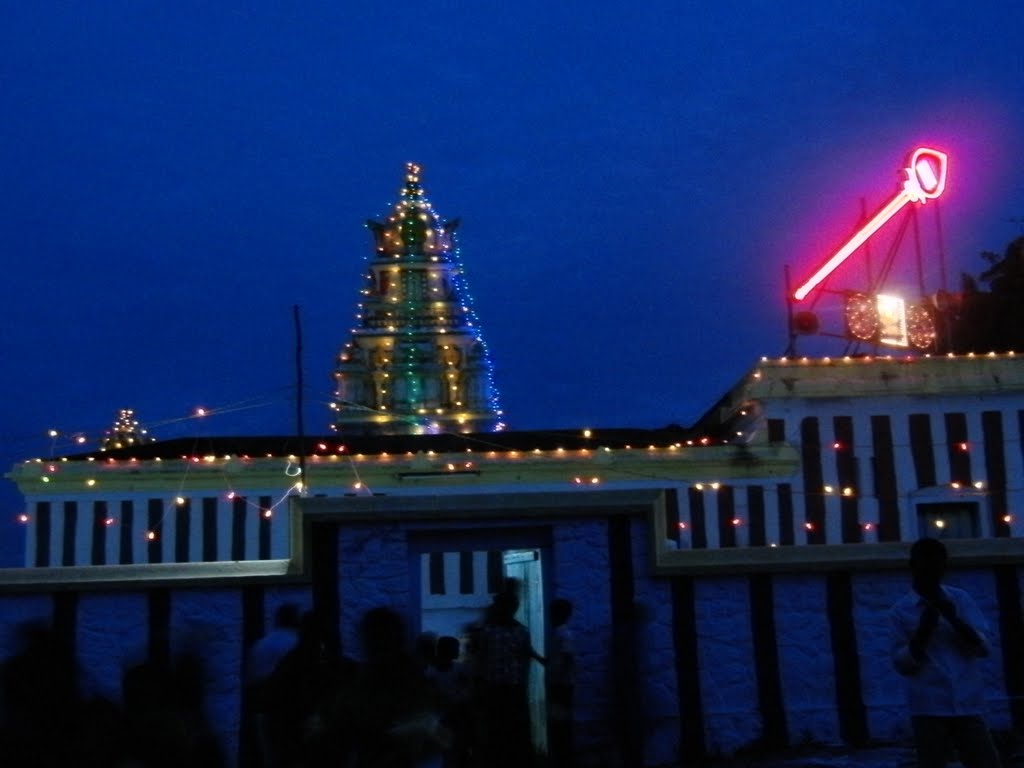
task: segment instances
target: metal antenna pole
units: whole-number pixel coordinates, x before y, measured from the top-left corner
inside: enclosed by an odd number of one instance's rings
[[[306,457],[303,412],[303,391],[302,334],[300,312],[300,307],[296,303],[293,307],[293,314],[295,330],[296,393],[296,426],[299,445],[298,459],[302,486],[302,495],[306,495],[309,485],[306,473]]]
[[[940,269],[940,286],[943,291],[948,291],[947,281],[946,260],[944,246],[944,237],[941,213],[941,200],[935,199],[935,218],[937,231],[938,247],[938,253]]]
[[[922,252],[917,210],[916,208],[911,208],[914,237],[915,255],[919,287],[919,296],[923,298],[926,294],[926,290],[924,273]]]
[[[796,335],[794,327],[793,300],[789,265],[784,265],[784,278],[786,295],[787,311],[787,320],[788,342],[785,352],[785,356],[795,356],[796,352],[795,342],[796,340]]]

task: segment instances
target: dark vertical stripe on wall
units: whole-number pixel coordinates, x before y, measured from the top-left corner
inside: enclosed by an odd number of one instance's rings
[[[120,564],[131,564],[133,561],[133,542],[134,534],[133,530],[134,526],[133,514],[134,510],[133,502],[129,500],[122,500],[120,506],[120,512],[118,524],[120,529],[119,534],[119,556],[118,560]]]
[[[630,518],[625,515],[615,515],[608,518],[608,535],[611,621],[612,625],[613,711],[621,729],[620,742],[623,763],[626,768],[640,768],[643,764],[643,696],[637,664],[641,651],[638,647],[637,625],[634,601],[634,579]]]
[[[680,518],[680,514],[678,492],[676,488],[668,488],[664,490],[665,498],[665,524],[666,528],[664,532],[665,538],[674,542],[678,542],[680,537],[680,531],[679,526]]]
[[[1007,693],[1014,730],[1019,731],[1024,725],[1024,655],[1020,652],[1024,644],[1024,623],[1021,612],[1021,593],[1017,565],[998,565],[993,568],[999,614],[1000,639],[1002,652],[1004,683]]]
[[[258,558],[262,560],[270,559],[271,555],[271,549],[272,511],[273,499],[269,496],[261,496],[259,502],[261,513],[259,519],[258,550]]]
[[[189,561],[191,528],[191,499],[185,499],[183,503],[175,504],[175,562],[181,563]]]
[[[240,674],[240,679],[244,681],[249,679],[248,660],[250,650],[257,640],[265,634],[265,595],[263,587],[256,585],[249,585],[242,588],[241,595],[242,607],[242,648]],[[238,766],[259,766],[262,762],[258,732],[251,697],[246,690],[241,699]],[[206,509],[205,502],[209,500],[204,498],[204,518]]]
[[[1008,512],[1006,467],[1004,448],[1004,441],[1001,411],[984,411],[982,415],[982,421],[986,474],[991,514],[991,529],[995,537],[1010,537],[1010,525],[1005,519]]]
[[[785,747],[788,742],[788,731],[783,699],[774,616],[773,579],[769,574],[754,574],[749,577],[750,616],[758,694],[758,702],[763,728],[761,740],[764,746],[774,748]]]
[[[247,509],[247,502],[245,498],[241,497],[234,497],[232,504],[232,525],[231,548],[231,559],[235,561],[245,560],[245,528]]]
[[[339,582],[339,528],[337,524],[316,523],[310,539],[312,543],[312,596],[313,608],[320,622],[324,636],[325,648],[330,657],[335,657],[345,651],[341,644],[340,626],[341,598]]]
[[[106,565],[106,536],[108,509],[106,501],[95,501],[93,505],[92,534],[90,562],[93,565]]]
[[[751,546],[763,546],[767,543],[766,534],[764,488],[760,485],[753,485],[747,487],[747,504],[749,520],[749,542]]]
[[[162,552],[162,532],[163,502],[159,499],[150,499],[148,502],[147,531],[155,535],[147,543],[147,554],[149,563],[160,563],[163,561]]]
[[[780,545],[793,545],[795,541],[794,518],[794,509],[791,483],[780,483],[777,487],[777,496],[779,520],[780,540]]]
[[[915,470],[917,488],[926,488],[935,486],[937,482],[931,426],[931,414],[910,414],[909,419],[909,429],[911,449]]]
[[[859,500],[860,492],[857,461],[854,451],[855,437],[852,416],[837,416],[832,419],[836,444],[834,449],[840,497],[841,533],[843,543],[857,543],[862,541],[862,532],[859,516]],[[852,489],[849,496],[845,489]]]
[[[769,442],[774,443],[785,442],[785,421],[782,419],[767,419],[768,438]]]
[[[246,650],[267,633],[267,618],[265,614],[265,588],[260,585],[246,585],[242,590],[242,641]],[[244,653],[241,661],[244,671],[248,671],[247,666],[247,657]],[[243,675],[242,680],[247,678]]]
[[[218,508],[218,497],[203,497],[202,502],[202,560],[207,562],[217,560]]]
[[[444,562],[444,552],[430,552],[428,556],[429,593],[433,595],[441,595],[445,594]]]
[[[472,594],[474,591],[474,553],[471,551],[461,551],[459,554],[459,588],[460,594]]]
[[[634,577],[632,555],[632,541],[629,516],[619,514],[608,517],[608,533],[611,612],[613,628],[632,624],[634,595]]]
[[[843,543],[860,543],[863,539],[862,529],[859,520],[859,501],[855,491],[851,496],[844,495],[840,496],[840,507],[842,538]]]
[[[832,572],[827,575],[827,612],[829,621],[836,691],[837,708],[841,738],[847,743],[855,745],[863,744],[868,738],[867,717],[862,695],[859,659],[853,611],[853,597],[851,580],[849,572]]]
[[[487,551],[487,591],[491,594],[495,594],[501,591],[504,586],[504,568],[503,553],[500,551]]]
[[[50,565],[49,559],[51,531],[51,506],[50,502],[41,501],[36,503],[35,512],[35,529],[36,537],[35,542],[34,565],[38,567],[46,567]]]
[[[823,493],[823,471],[821,461],[821,445],[818,418],[814,417],[804,417],[801,422],[801,448],[804,483],[805,521],[808,525],[807,540],[809,544],[825,544],[825,501]]]
[[[718,508],[718,522],[719,546],[723,548],[734,548],[737,544],[734,489],[730,486],[723,485],[717,490]]]
[[[671,580],[672,604],[672,630],[679,702],[680,730],[680,756],[684,761],[699,759],[706,755],[705,735],[705,721],[699,671],[701,661],[699,657],[693,576],[677,576]]]
[[[688,491],[689,511],[690,509],[691,546],[695,549],[702,549],[707,547],[707,537],[705,523],[705,512],[703,491],[690,487]]]
[[[969,447],[966,415],[962,413],[946,413],[944,417],[946,433],[947,453],[949,461],[951,481],[966,485],[972,483],[970,451],[964,449],[965,444]]]
[[[878,535],[880,541],[898,541],[900,537],[899,505],[891,424],[888,416],[880,415],[871,417],[873,460],[873,471],[875,482],[875,494],[879,507]]]
[[[65,501],[63,504],[63,527],[62,550],[62,566],[68,566],[75,565],[75,551],[77,539],[78,506],[76,501]]]
[[[1018,434],[1024,437],[1024,410],[1020,410],[1017,412],[1018,416]],[[1024,439],[1023,439],[1018,442],[1018,447],[1021,453],[1022,459],[1024,459]]]
[[[69,591],[62,591],[54,592],[52,600],[52,627],[57,641],[63,649],[70,652],[73,658],[76,651],[78,600],[78,592]]]
[[[160,669],[167,669],[170,664],[171,655],[170,650],[170,592],[166,589],[152,589],[147,592],[148,614],[148,662]]]

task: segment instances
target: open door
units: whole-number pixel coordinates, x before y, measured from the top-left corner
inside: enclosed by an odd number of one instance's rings
[[[541,553],[539,549],[511,550],[503,552],[504,572],[506,580],[514,580],[518,585],[519,607],[515,618],[529,629],[532,646],[541,656],[545,656],[546,618]],[[543,670],[536,665],[531,665],[528,687],[532,736],[534,747],[539,754],[547,754],[546,690]]]
[[[546,622],[545,579],[544,565],[550,551],[546,534],[532,531],[450,531],[440,535],[422,535],[412,540],[410,564],[417,587],[412,626],[414,632],[454,636],[465,642],[467,625],[481,620],[494,595],[514,579],[520,603],[516,619],[529,629],[532,647],[543,657],[545,653]],[[530,665],[528,689],[533,744],[538,753],[545,754],[547,747],[546,698],[544,669],[535,662]]]

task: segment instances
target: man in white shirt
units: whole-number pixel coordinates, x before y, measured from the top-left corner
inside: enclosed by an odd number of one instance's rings
[[[981,660],[990,654],[986,623],[975,603],[964,590],[942,585],[947,558],[946,547],[938,539],[924,538],[916,541],[909,552],[913,589],[890,609],[891,653],[896,669],[905,678],[919,768],[941,768],[947,765],[951,747],[955,747],[965,768],[998,768],[1000,761],[983,717],[985,709],[985,690]]]

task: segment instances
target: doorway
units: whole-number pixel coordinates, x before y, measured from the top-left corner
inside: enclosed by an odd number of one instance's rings
[[[516,619],[527,627],[530,633],[531,645],[542,657],[546,657],[546,619],[541,552],[538,548],[503,551],[504,576],[507,584],[516,584],[519,601]],[[528,692],[530,708],[531,730],[534,747],[540,754],[547,754],[546,685],[543,671],[534,665],[528,680]]]
[[[550,534],[543,530],[451,531],[410,536],[410,568],[414,583],[412,628],[417,635],[452,636],[459,639],[461,648],[465,651],[471,625],[482,620],[495,594],[512,586],[520,600],[516,619],[528,629],[532,646],[541,656],[545,655],[546,619],[545,596],[550,591],[546,581],[550,568]],[[546,753],[547,740],[545,682],[543,666],[531,661],[528,683],[532,741],[539,755]]]

